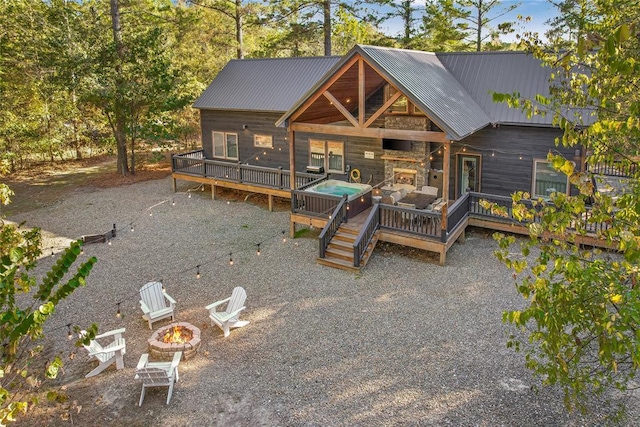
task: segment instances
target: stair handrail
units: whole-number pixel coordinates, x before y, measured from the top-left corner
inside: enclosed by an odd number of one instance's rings
[[[353,244],[353,261],[354,267],[359,267],[368,246],[372,241],[376,231],[379,229],[380,225],[379,204],[375,203],[373,206]]]
[[[346,193],[340,200],[340,201],[329,218],[329,219],[319,236],[320,243],[319,252],[319,258],[325,258],[326,250],[331,240],[336,233],[339,227],[343,222],[347,222],[347,197]]]

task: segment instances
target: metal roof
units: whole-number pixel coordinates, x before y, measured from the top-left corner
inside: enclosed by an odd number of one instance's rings
[[[231,60],[218,74],[210,85],[194,103],[194,108],[203,109],[218,109],[248,111],[267,111],[282,112],[286,111],[334,65],[342,58],[332,55],[331,57],[305,57]]]
[[[549,96],[549,80],[551,69],[547,67],[541,67],[541,61],[524,52],[469,52],[467,53],[438,53],[437,57],[487,114],[493,123],[538,125],[549,126],[552,119],[551,115],[543,116],[535,115],[530,118],[518,109],[509,107],[506,103],[497,103],[492,100],[492,92],[511,93],[518,92],[522,97],[534,100],[536,93],[545,96]]]
[[[438,127],[448,134],[448,139],[459,140],[490,124],[491,120],[469,94],[440,62],[436,55],[428,52],[361,45],[357,45],[339,62],[301,98],[276,122],[276,126],[282,123],[302,105],[332,74],[358,52],[384,77],[392,83],[416,105],[432,119]]]
[[[389,80],[417,106],[424,112],[444,131],[454,140],[459,140],[490,124],[491,120],[465,89],[443,65],[435,54],[421,51],[398,49],[360,45],[354,49],[379,66],[379,72]]]

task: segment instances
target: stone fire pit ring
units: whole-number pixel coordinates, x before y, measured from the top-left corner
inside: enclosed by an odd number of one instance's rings
[[[201,332],[199,328],[187,322],[174,322],[153,332],[152,336],[148,340],[148,347],[151,358],[170,361],[176,352],[182,351],[182,360],[188,360],[195,355],[201,344]],[[192,337],[188,342],[182,343],[167,343],[163,342],[163,338],[166,332],[175,327],[180,327],[185,328],[191,331]]]

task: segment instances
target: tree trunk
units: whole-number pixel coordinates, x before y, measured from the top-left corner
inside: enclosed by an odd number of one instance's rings
[[[244,59],[243,38],[243,33],[242,10],[242,0],[235,0],[235,15],[236,31],[237,53],[237,59]]]
[[[479,0],[477,11],[478,11],[477,24],[477,30],[476,49],[479,53],[481,51],[482,31],[482,14],[483,16],[482,7],[483,7],[482,0]]]
[[[402,15],[404,30],[403,47],[406,48],[410,47],[411,41],[411,33],[412,17],[412,13],[411,0],[407,0],[402,3]]]
[[[324,56],[331,56],[332,46],[331,35],[332,37],[331,12],[331,0],[323,0],[323,8],[324,20],[323,24],[324,38]]]
[[[129,171],[127,155],[124,107],[120,90],[121,92],[123,86],[122,69],[123,56],[124,56],[121,31],[119,7],[118,0],[110,0],[110,10],[111,14],[113,35],[116,52],[115,65],[116,77],[116,81],[114,105],[114,114],[115,118],[114,129],[114,136],[116,140],[117,148],[117,172],[124,176],[128,175]]]

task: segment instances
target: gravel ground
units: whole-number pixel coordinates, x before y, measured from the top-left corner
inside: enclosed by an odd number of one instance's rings
[[[361,273],[355,274],[316,265],[318,242],[314,238],[282,239],[282,230],[288,230],[288,213],[285,205],[277,212],[268,212],[258,198],[211,201],[209,191],[196,193],[189,199],[184,193],[172,194],[169,178],[110,189],[80,190],[59,203],[9,219],[40,227],[59,241],[109,230],[114,222],[120,231],[111,244],[86,245],[85,255],[99,258],[87,284],[59,306],[46,338],[64,358],[66,371],[60,383],[69,397],[66,410],[41,410],[22,425],[237,426],[453,425],[458,426],[572,426],[603,425],[615,409],[597,401],[589,414],[566,413],[559,390],[548,387],[534,392],[536,382],[524,367],[523,356],[505,347],[510,328],[501,323],[501,311],[522,305],[509,272],[493,258],[494,242],[483,232],[469,232],[465,244],[455,244],[448,254],[446,266],[438,266],[428,254],[381,245]],[[177,300],[178,319],[201,327],[203,344],[195,358],[180,364],[180,378],[169,406],[165,405],[166,389],[150,389],[141,408],[137,406],[141,385],[133,379],[136,362],[146,350],[151,331],[140,316],[137,291],[146,281],[163,279],[168,293]],[[76,350],[66,338],[66,323],[83,325],[98,322],[101,332],[125,326],[127,345],[124,371],[111,368],[90,380],[83,377],[94,367],[79,349],[75,359],[68,356]],[[220,329],[209,326],[205,305],[228,296],[235,285],[247,289],[247,308],[242,319],[252,322],[224,339]],[[622,425],[633,425],[638,418],[637,396],[626,400],[631,414]],[[50,255],[41,260],[38,270],[43,272],[55,261]],[[117,319],[115,315],[118,300],[124,317]],[[261,256],[256,256],[256,243],[261,241]],[[145,209],[167,199],[152,210],[153,216]],[[194,277],[199,263],[202,277]],[[156,330],[169,321],[153,324]],[[230,251],[235,265],[228,265]]]

